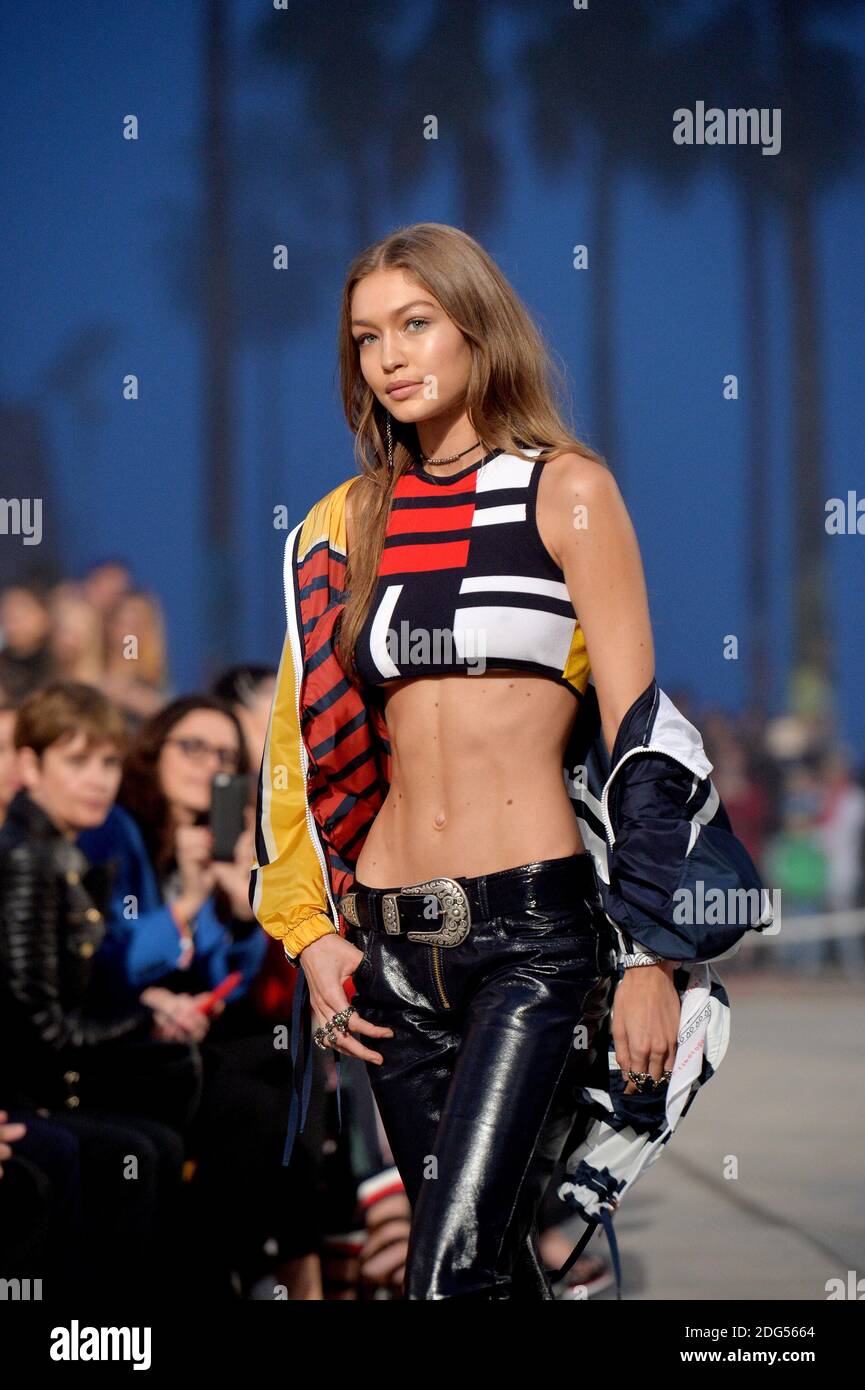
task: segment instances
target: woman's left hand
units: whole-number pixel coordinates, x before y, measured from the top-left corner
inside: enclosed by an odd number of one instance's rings
[[[672,1070],[675,1062],[681,1009],[680,998],[672,979],[673,964],[636,966],[626,969],[615,991],[611,1028],[616,1058],[625,1080],[630,1069],[638,1073],[650,1073],[657,1086],[664,1070]],[[625,1088],[625,1095],[633,1094],[639,1088],[630,1079]]]

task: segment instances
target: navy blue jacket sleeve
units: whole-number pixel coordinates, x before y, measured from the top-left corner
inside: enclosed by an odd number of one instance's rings
[[[664,754],[640,753],[622,764],[610,795],[610,816],[615,838],[608,858],[610,884],[600,884],[607,916],[633,940],[666,959],[708,961],[729,953],[749,929],[758,929],[766,911],[765,892],[759,872],[735,833],[710,777],[700,778]]]

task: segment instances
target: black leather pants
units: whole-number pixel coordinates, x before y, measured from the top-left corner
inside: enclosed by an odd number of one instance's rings
[[[352,1001],[365,1019],[394,1029],[394,1037],[363,1040],[383,1054],[384,1064],[366,1064],[387,1137],[413,1209],[405,1282],[406,1299],[436,1299],[460,1297],[552,1299],[550,1283],[537,1254],[536,1211],[576,1118],[575,1088],[584,1083],[594,1039],[610,1008],[612,931],[601,908],[590,856],[577,854],[515,867],[471,880],[486,903],[485,886],[495,880],[508,884],[508,914],[474,918],[468,937],[457,946],[438,948],[372,927],[350,927],[349,938],[366,954],[352,977],[357,991]]]

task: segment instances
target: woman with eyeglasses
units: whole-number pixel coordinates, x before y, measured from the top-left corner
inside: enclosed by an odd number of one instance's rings
[[[249,826],[238,836],[232,862],[214,861],[211,854],[212,834],[208,824],[213,778],[219,772],[248,774],[250,762],[235,713],[220,701],[206,695],[178,698],[145,722],[132,738],[115,809],[104,826],[88,834],[82,848],[98,860],[118,851],[122,861],[115,885],[115,917],[102,972],[115,988],[156,984],[178,995],[175,1004],[169,998],[166,1025],[200,1040],[207,1033],[208,1017],[199,1010],[204,995],[237,970],[243,978],[227,999],[230,1005],[244,997],[265,956],[266,941],[258,931],[243,891],[252,852]]]
[[[253,855],[249,811],[231,862],[215,861],[208,819],[215,774],[248,774],[250,761],[239,722],[229,705],[206,694],[177,698],[146,721],[132,738],[114,812],[82,848],[96,860],[110,855],[119,859],[102,972],[113,990],[139,991],[145,984],[159,989],[165,1033],[200,1045],[204,1088],[189,1143],[198,1165],[190,1186],[202,1279],[212,1280],[208,1296],[230,1296],[231,1270],[249,1283],[262,1271],[264,1243],[275,1238],[280,1252],[275,1278],[293,1291],[298,1279],[309,1280],[309,1261],[317,1245],[310,1165],[306,1150],[299,1149],[289,1166],[283,1167],[284,1097],[291,1078],[288,1052],[275,1046],[272,1025],[256,1013],[248,992],[266,956],[267,941],[248,904],[248,878]],[[237,970],[242,980],[210,1014],[201,1010],[210,991]]]

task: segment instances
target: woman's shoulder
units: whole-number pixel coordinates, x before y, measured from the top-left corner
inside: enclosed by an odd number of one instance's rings
[[[600,508],[621,507],[622,499],[615,478],[607,463],[598,456],[588,457],[573,450],[561,449],[541,455],[542,470],[539,479],[538,501],[542,510],[557,514],[567,505],[568,513],[575,502],[585,505],[592,504]]]
[[[575,539],[574,532],[586,533],[590,519],[595,537],[604,536],[611,547],[624,546],[630,539],[632,527],[626,504],[613,473],[604,460],[585,456],[574,450],[559,450],[543,460],[536,497],[536,519],[541,535],[557,564],[561,565],[560,558]]]
[[[540,450],[539,458],[545,474],[550,482],[559,482],[566,485],[576,483],[601,487],[611,482],[615,482],[613,473],[604,459],[592,451],[584,455],[573,449],[557,448]]]

